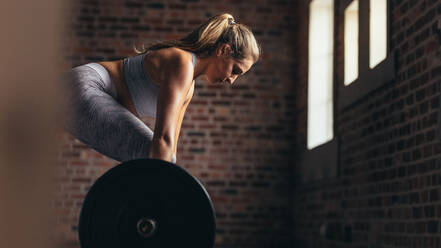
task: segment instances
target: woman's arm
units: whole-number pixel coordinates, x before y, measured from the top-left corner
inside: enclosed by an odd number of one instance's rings
[[[193,82],[193,66],[190,60],[179,54],[169,59],[167,63],[169,69],[164,70],[164,75],[159,88],[156,116],[155,129],[153,138],[149,153],[149,157],[167,161],[171,161],[177,140],[175,136],[177,131],[180,114],[187,94]]]
[[[193,83],[190,89],[188,95],[190,96],[186,100],[183,107],[182,108],[178,121],[176,130],[175,139],[176,140],[175,145],[173,151],[175,156],[177,152],[177,146],[180,133],[180,128],[181,130],[182,123],[187,107],[190,102],[193,95],[194,89],[194,83]]]

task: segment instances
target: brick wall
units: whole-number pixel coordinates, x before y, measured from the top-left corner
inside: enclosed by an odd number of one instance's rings
[[[262,60],[252,68],[246,77],[239,78],[233,87],[211,86],[202,78],[196,81],[195,94],[185,116],[178,145],[178,164],[202,181],[210,194],[215,206],[217,218],[217,228],[216,247],[290,247],[292,223],[292,197],[291,176],[294,133],[294,56],[295,52],[293,28],[296,24],[293,4],[289,1],[188,1],[74,1],[66,11],[66,19],[70,20],[65,42],[67,68],[93,61],[113,60],[135,55],[131,48],[133,44],[183,36],[212,15],[224,12],[232,13],[237,22],[246,24],[251,27],[262,46],[264,53]],[[101,155],[80,142],[66,132],[60,132],[59,137],[63,144],[60,148],[58,168],[58,193],[56,202],[58,219],[57,232],[63,241],[64,246],[78,247],[77,224],[82,202],[89,188],[98,177],[118,163]]]
[[[295,222],[294,235],[298,247],[425,247],[440,247],[441,217],[440,184],[441,184],[439,110],[441,63],[441,44],[436,31],[437,21],[441,16],[441,0],[391,0],[391,50],[397,54],[397,69],[394,81],[384,84],[346,109],[335,113],[336,132],[340,139],[339,165],[340,177],[296,186],[294,193],[294,216]],[[307,62],[308,14],[298,15],[299,29],[298,44],[299,58],[296,77],[296,149],[298,155],[306,151]],[[343,87],[343,26],[345,1],[335,0],[335,57],[336,87]],[[300,13],[308,13],[308,1],[299,1],[297,7]],[[327,227],[328,233],[320,234],[320,227]]]

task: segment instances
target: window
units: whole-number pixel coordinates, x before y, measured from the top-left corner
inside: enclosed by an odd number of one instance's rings
[[[387,52],[387,0],[370,0],[370,36],[370,64],[369,62],[370,68],[374,68],[378,64],[386,58]]]
[[[344,32],[337,32],[344,35],[344,44],[343,54],[337,54],[344,58],[344,75],[336,77],[341,81],[335,83],[338,87],[338,104],[337,108],[338,112],[342,112],[356,102],[385,83],[395,79],[395,55],[391,53],[389,45],[390,10],[389,5],[390,1],[384,0],[362,0],[344,1],[346,5],[334,9],[334,0],[311,0],[309,7],[310,14],[309,20],[308,91],[307,136],[306,150],[302,155],[297,174],[299,183],[303,183],[326,178],[338,176],[338,155],[339,137],[334,135],[334,99],[333,80],[335,72],[333,67],[334,61],[334,28],[344,27]],[[344,15],[344,23],[334,24],[334,10],[338,11],[337,16]]]
[[[309,34],[309,57],[308,88],[307,148],[312,149],[333,139],[333,41],[334,37],[333,30],[333,0],[313,0],[310,5]]]
[[[344,84],[348,85],[354,81],[358,76],[358,27],[359,23],[358,8],[358,0],[354,0],[345,10],[344,29]]]
[[[334,60],[334,0],[312,0],[309,6],[310,15],[309,19],[308,56],[308,106],[307,129],[307,146],[297,167],[299,173],[296,173],[298,182],[303,183],[337,176],[337,170],[338,140],[334,135],[334,101],[333,97],[334,89],[333,84],[334,70],[333,66]]]
[[[356,0],[349,2],[345,10],[345,16],[344,31],[345,37],[344,62],[344,77],[342,85],[338,82],[339,88],[338,97],[338,112],[343,111],[348,107],[385,83],[394,80],[395,76],[395,55],[390,52],[389,41],[390,38],[389,31],[390,20],[389,19],[390,14],[389,5],[390,1],[384,0]],[[358,5],[358,39],[354,39],[354,34],[349,30],[354,30],[355,16],[355,6]],[[360,48],[356,53],[354,47]],[[356,62],[358,68],[353,67]],[[358,54],[356,60],[354,54]]]

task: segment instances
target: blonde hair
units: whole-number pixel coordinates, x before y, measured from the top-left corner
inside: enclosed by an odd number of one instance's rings
[[[160,41],[153,44],[145,48],[145,44],[143,44],[142,50],[138,50],[134,45],[134,49],[137,54],[142,54],[150,50],[157,50],[162,48],[175,47],[192,52],[201,57],[209,57],[221,43],[229,44],[232,49],[232,57],[239,60],[251,57],[255,63],[260,59],[261,53],[261,49],[249,27],[243,24],[235,23],[233,15],[226,13],[213,16],[186,36],[180,39]]]

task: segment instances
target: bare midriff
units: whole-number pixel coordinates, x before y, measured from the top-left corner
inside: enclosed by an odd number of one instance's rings
[[[137,113],[134,105],[131,98],[127,85],[125,84],[123,70],[123,60],[114,61],[96,62],[106,68],[109,73],[113,83],[114,83],[117,93],[117,101],[135,115],[139,117]]]

